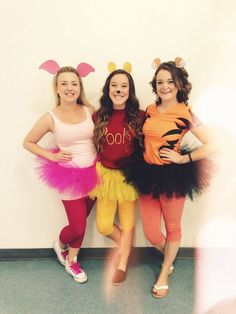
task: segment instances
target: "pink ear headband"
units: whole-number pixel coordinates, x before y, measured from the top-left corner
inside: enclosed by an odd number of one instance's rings
[[[57,73],[60,68],[60,67],[56,61],[52,60],[47,60],[39,66],[39,69],[42,69],[48,72],[53,75]],[[90,65],[86,63],[81,63],[77,66],[76,70],[81,77],[85,77],[91,72],[95,72],[95,69]]]

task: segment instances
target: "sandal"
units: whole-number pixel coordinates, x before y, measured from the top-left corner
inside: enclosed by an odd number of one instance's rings
[[[174,265],[170,266],[169,271],[169,276],[172,275],[172,274],[174,270],[174,266],[172,266]],[[162,265],[163,267],[163,262]]]
[[[169,271],[169,276],[172,275],[172,274],[174,270],[174,266],[170,266]]]
[[[154,284],[152,292],[153,297],[158,299],[163,298],[168,294],[168,292],[169,286],[167,285],[159,286],[159,287],[155,284]],[[166,290],[163,294],[159,294],[158,291],[161,290]]]

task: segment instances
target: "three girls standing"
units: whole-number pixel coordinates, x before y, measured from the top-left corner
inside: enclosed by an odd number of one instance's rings
[[[93,125],[90,115],[92,111],[86,104],[81,79],[76,71],[69,68],[59,70],[54,80],[55,90],[59,100],[57,107],[40,119],[26,137],[24,147],[36,155],[43,157],[41,175],[49,185],[57,188],[61,194],[70,225],[63,229],[54,247],[59,259],[76,281],[82,282],[87,280],[87,276],[76,261],[85,230],[88,201],[87,194],[97,199],[97,211],[96,220],[99,231],[117,243],[119,250],[116,270],[112,279],[112,284],[117,285],[125,280],[127,273],[127,265],[132,245],[134,232],[136,201],[140,193],[140,209],[145,235],[154,246],[164,254],[164,258],[161,271],[153,288],[153,296],[160,299],[168,294],[169,275],[173,272],[173,264],[180,245],[181,235],[181,219],[186,195],[192,198],[195,193],[200,193],[208,183],[208,176],[202,175],[201,163],[207,156],[215,151],[215,145],[212,137],[207,128],[200,123],[190,111],[188,101],[191,85],[181,59],[178,58],[174,61],[161,63],[156,59],[156,71],[151,83],[152,88],[157,97],[156,102],[147,107],[145,122],[143,126],[144,142],[143,157],[131,160],[136,144],[142,145],[142,126],[145,113],[139,109],[139,103],[136,97],[134,83],[130,74],[124,70],[115,70],[107,77],[100,100],[101,107],[93,116],[95,127],[93,136]],[[181,153],[180,147],[183,136],[190,130],[203,144],[193,152]],[[48,132],[53,132],[57,139],[59,151],[53,152],[46,150],[38,145],[39,140]],[[73,170],[79,170],[73,184],[66,182],[64,186],[58,184],[63,177],[71,177]],[[96,152],[93,141],[98,151],[100,160],[96,166],[100,179],[100,184],[95,170]],[[161,232],[161,217],[165,221],[166,235]],[[57,173],[63,173],[59,181],[52,180]],[[114,222],[117,209],[119,216],[119,226]],[[86,192],[82,189],[86,185]],[[68,171],[66,176],[64,170]]]

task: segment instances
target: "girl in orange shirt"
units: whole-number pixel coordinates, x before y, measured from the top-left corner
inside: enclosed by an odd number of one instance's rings
[[[167,295],[168,289],[169,276],[174,270],[173,264],[180,245],[181,235],[181,220],[185,199],[187,195],[192,199],[195,194],[199,194],[209,184],[209,172],[208,162],[205,157],[214,152],[216,147],[209,131],[192,113],[188,105],[188,98],[192,86],[188,79],[188,74],[184,68],[183,59],[177,58],[173,61],[161,63],[159,59],[155,59],[156,71],[151,82],[152,88],[157,97],[156,102],[148,106],[146,112],[146,119],[143,127],[144,141],[144,152],[142,157],[135,157],[130,165],[124,170],[127,182],[132,183],[137,189],[141,195],[140,200],[140,210],[145,234],[148,240],[159,250],[163,253],[164,258],[161,271],[154,285],[152,293],[155,298],[161,298]],[[191,131],[200,141],[203,145],[191,152],[182,152],[180,148],[182,139],[187,131]],[[161,231],[161,217],[163,217],[166,230],[166,236]]]

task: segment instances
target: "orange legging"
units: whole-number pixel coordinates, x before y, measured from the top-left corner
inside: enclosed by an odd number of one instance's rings
[[[142,220],[145,235],[152,245],[157,245],[162,243],[166,240],[170,242],[175,242],[181,240],[181,218],[185,201],[185,197],[178,198],[174,197],[169,199],[162,195],[159,199],[154,199],[149,196],[141,196],[140,199],[140,212]],[[164,220],[166,231],[166,236],[164,236],[161,230],[161,221],[162,215]]]

